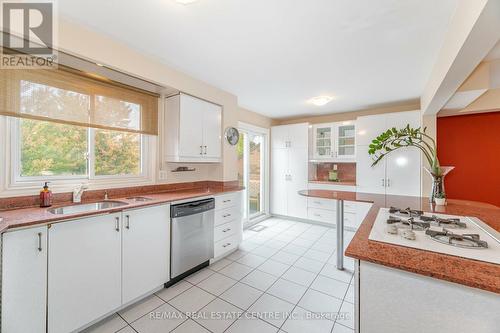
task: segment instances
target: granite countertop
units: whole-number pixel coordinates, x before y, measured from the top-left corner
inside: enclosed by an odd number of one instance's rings
[[[470,201],[449,199],[447,206],[437,206],[429,203],[428,198],[374,194],[341,191],[319,190],[306,190],[298,192],[304,196],[374,203],[346,250],[345,255],[354,258],[431,277],[456,283],[500,294],[500,265],[444,254],[370,240],[369,236],[377,215],[380,208],[395,206],[403,208],[409,207],[427,212],[441,213],[455,215],[477,217],[494,229],[500,232],[500,208],[489,204]]]
[[[138,202],[126,199],[126,197],[117,197],[109,198],[110,201],[121,201],[128,204],[124,206],[117,207],[95,211],[84,212],[73,214],[58,215],[48,212],[48,208],[31,207],[1,211],[0,216],[4,219],[0,224],[0,233],[10,229],[40,225],[55,222],[59,222],[87,216],[98,215],[105,213],[110,213],[150,206],[154,205],[182,200],[228,193],[242,190],[242,187],[224,188],[218,188],[177,190],[160,193],[143,193],[135,196],[147,197],[153,199],[148,201]],[[64,204],[56,205],[49,208],[56,208],[73,204],[69,202]],[[96,202],[95,199],[90,201],[82,201],[82,204]]]

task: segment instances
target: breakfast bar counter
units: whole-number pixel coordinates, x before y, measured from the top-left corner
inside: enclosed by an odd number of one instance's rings
[[[428,198],[419,197],[401,196],[325,190],[302,190],[300,194],[309,197],[337,200],[374,203],[346,250],[345,255],[356,259],[423,275],[472,287],[500,294],[500,265],[434,252],[370,240],[369,236],[380,208],[399,207],[404,208],[408,207],[430,213],[438,213],[454,215],[477,217],[496,231],[500,231],[500,208],[489,204],[470,201],[448,199],[447,206],[437,206],[430,203]]]

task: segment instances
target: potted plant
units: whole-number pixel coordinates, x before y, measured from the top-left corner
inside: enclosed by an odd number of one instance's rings
[[[426,127],[411,128],[409,124],[401,129],[392,128],[382,133],[373,140],[369,147],[368,153],[374,158],[372,166],[377,164],[387,155],[396,150],[408,147],[416,147],[421,151],[429,166],[424,168],[431,176],[433,181],[431,193],[429,198],[430,202],[434,202],[439,193],[445,198],[444,177],[455,167],[441,167],[437,155],[437,149],[435,140],[426,133]]]
[[[440,205],[442,206],[446,205],[446,198],[444,193],[437,193],[434,198],[436,205]]]

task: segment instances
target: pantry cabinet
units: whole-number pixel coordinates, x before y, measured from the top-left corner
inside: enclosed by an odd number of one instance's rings
[[[271,213],[278,215],[289,216],[299,218],[307,218],[307,203],[305,197],[299,195],[297,191],[307,189],[308,179],[308,136],[309,128],[307,123],[299,124],[276,126],[271,129],[272,150],[271,163]]]
[[[125,304],[143,295],[164,284],[169,280],[170,242],[170,205],[161,205],[148,208],[123,211],[123,226],[122,231],[123,235],[122,248],[122,285],[122,302]]]
[[[166,98],[165,103],[164,145],[165,149],[165,162],[221,162],[222,136],[222,107],[198,98],[185,94],[181,94]]]
[[[48,333],[65,333],[74,331],[85,325],[114,310],[122,304],[121,299],[121,213],[116,213],[86,218],[78,221],[71,221],[53,224],[49,229],[48,274]]]
[[[15,332],[46,333],[46,309],[47,287],[47,227],[44,226],[17,231],[7,232],[2,235],[2,274],[1,313],[1,331],[6,333]]]
[[[422,171],[421,154],[418,148],[413,147],[403,148],[389,154],[375,166],[372,166],[373,158],[368,153],[369,145],[373,139],[388,129],[394,127],[399,129],[409,125],[414,128],[421,127],[421,116],[420,111],[410,111],[386,114],[358,117],[356,123],[357,129],[356,142],[357,140],[356,169],[356,180],[358,192],[398,195],[419,196],[421,193],[421,175]]]
[[[312,160],[331,161],[354,161],[356,155],[355,136],[355,126],[354,122],[339,122],[337,123],[315,124],[312,129],[312,145],[313,143],[312,156]]]

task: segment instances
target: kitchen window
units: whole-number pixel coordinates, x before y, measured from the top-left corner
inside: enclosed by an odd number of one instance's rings
[[[73,179],[93,179],[119,177],[142,177],[144,168],[144,144],[148,139],[141,134],[81,127],[77,126],[27,119],[12,119],[12,132],[17,140],[12,140],[12,147],[14,171],[14,178],[16,182]]]
[[[50,181],[61,190],[69,190],[77,184],[82,183],[97,184],[92,188],[133,185],[139,185],[152,182],[154,173],[152,154],[157,133],[158,96],[135,88],[121,85],[108,80],[96,80],[74,70],[64,68],[60,70],[2,71],[0,75],[0,88],[2,95],[0,102],[0,114],[8,117],[0,117],[0,124],[5,134],[0,140],[9,158],[5,165],[5,174],[6,183],[0,184],[1,192],[13,190],[20,194],[28,193],[45,181]]]

